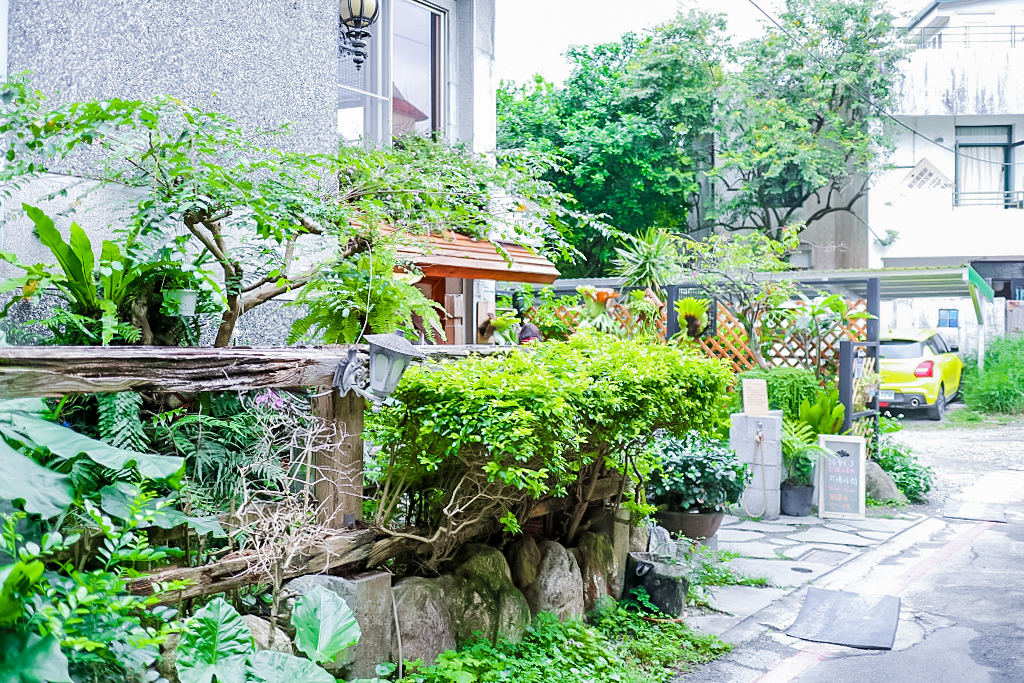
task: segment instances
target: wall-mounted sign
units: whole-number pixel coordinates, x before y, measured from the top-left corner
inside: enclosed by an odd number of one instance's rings
[[[744,414],[754,416],[769,416],[769,405],[766,380],[762,379],[742,379],[742,389],[744,409]]]
[[[820,456],[818,467],[819,479],[819,518],[864,518],[866,504],[865,495],[865,482],[866,442],[863,437],[834,435],[819,435],[818,444],[833,454]]]

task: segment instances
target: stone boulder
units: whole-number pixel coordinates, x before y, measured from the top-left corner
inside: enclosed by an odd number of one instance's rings
[[[499,636],[516,641],[521,639],[530,620],[529,607],[524,596],[514,585],[510,567],[502,553],[494,548],[479,544],[472,544],[464,547],[458,557],[459,563],[448,582],[453,591],[453,598],[451,615],[457,642],[463,642],[481,636],[494,643]]]
[[[662,526],[653,526],[649,532],[649,545],[645,550],[662,557],[675,557],[677,553],[677,544],[672,538],[670,532]]]
[[[433,664],[440,653],[455,648],[456,642],[448,607],[450,598],[441,579],[412,577],[401,580],[394,585],[393,594],[398,616],[399,629],[395,636],[392,649],[395,657],[401,656],[404,660],[421,660],[426,664]]]
[[[573,549],[579,565],[583,586],[584,608],[586,612],[592,611],[603,596],[618,597],[622,592],[620,568],[610,539],[602,533],[586,532],[580,536],[577,548]]]
[[[270,627],[270,621],[255,615],[243,615],[242,619],[250,629],[258,650],[270,650],[283,653],[294,654],[293,644],[286,632],[279,627],[275,629],[274,642],[272,648],[269,643]]]
[[[571,617],[582,617],[584,613],[583,580],[577,561],[573,554],[554,541],[542,541],[538,546],[540,557],[536,580],[527,586],[524,593],[533,617],[542,612],[552,612],[561,620]]]
[[[368,572],[347,578],[322,575],[309,575],[298,577],[285,583],[283,588],[293,595],[283,603],[280,623],[294,636],[294,629],[290,623],[291,608],[297,596],[305,594],[318,585],[341,597],[353,612],[360,627],[361,636],[357,644],[340,654],[336,662],[325,664],[325,668],[334,675],[361,678],[374,678],[376,665],[391,660],[394,622],[392,599],[391,574],[384,572]]]
[[[902,503],[907,503],[908,499],[898,488],[890,475],[886,472],[874,461],[867,461],[865,469],[865,487],[867,497],[883,502],[890,501],[896,501]]]
[[[176,655],[180,639],[180,635],[176,633],[172,633],[166,639],[161,646],[161,653],[156,663],[156,669],[162,678],[167,679],[168,683],[180,683],[175,663]]]
[[[637,552],[647,552],[650,541],[650,532],[647,526],[630,526],[628,541],[628,553]]]
[[[505,553],[510,570],[513,584],[521,590],[525,590],[525,588],[536,580],[537,570],[540,563],[540,552],[536,543],[533,538],[524,534],[520,535],[506,546]]]

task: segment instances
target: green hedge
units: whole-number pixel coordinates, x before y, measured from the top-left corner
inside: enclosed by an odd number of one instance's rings
[[[1015,335],[994,340],[985,355],[985,372],[978,373],[974,364],[969,364],[965,367],[962,394],[965,402],[973,410],[986,413],[1018,414],[1024,411],[1024,335]]]
[[[395,394],[398,405],[373,417],[368,426],[373,442],[383,447],[371,474],[378,481],[381,494],[378,522],[414,524],[422,530],[454,525],[451,515],[454,487],[462,487],[457,497],[478,495],[493,515],[519,511],[525,499],[566,495],[586,468],[591,474],[601,467],[646,478],[657,461],[649,446],[657,429],[681,437],[691,430],[707,434],[715,428],[731,375],[728,364],[661,344],[619,339],[594,331],[582,331],[564,342],[547,342],[498,356],[476,357],[438,367],[413,367],[407,372]],[[409,497],[398,504],[395,492]]]
[[[783,411],[785,416],[792,419],[799,419],[801,402],[805,399],[814,404],[820,386],[813,372],[804,368],[777,367],[768,369],[755,369],[738,374],[737,393],[741,395],[742,379],[764,379],[767,383],[770,408]]]

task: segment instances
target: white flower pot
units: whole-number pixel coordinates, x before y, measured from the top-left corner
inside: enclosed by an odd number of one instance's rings
[[[174,311],[177,316],[182,317],[192,317],[196,315],[196,309],[198,301],[198,291],[192,290],[178,289],[180,290],[165,290],[163,293],[164,302],[168,304],[168,309]]]

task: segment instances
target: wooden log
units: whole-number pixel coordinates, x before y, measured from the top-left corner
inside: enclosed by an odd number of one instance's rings
[[[257,563],[254,551],[248,550],[233,553],[216,562],[198,567],[171,568],[148,574],[128,581],[128,589],[132,594],[144,596],[154,595],[153,584],[185,580],[193,582],[190,586],[178,591],[162,593],[159,597],[159,604],[173,604],[185,599],[210,595],[258,583],[270,583],[269,577],[250,570]],[[370,530],[359,530],[332,536],[298,554],[293,562],[283,569],[285,579],[310,574],[323,573],[335,568],[362,562],[367,559],[375,534]]]
[[[133,391],[191,393],[228,390],[237,391],[308,386],[331,386],[338,363],[345,361],[350,345],[301,348],[286,347],[264,348],[231,347],[211,348],[136,346],[101,347],[0,347],[0,395],[6,398],[25,397],[59,397],[69,394]],[[430,359],[463,358],[473,354],[505,353],[507,348],[485,346],[431,346],[422,348]],[[365,353],[367,346],[356,346]]]
[[[576,501],[573,496],[558,498],[547,498],[542,500],[530,509],[529,518],[535,518],[566,509]],[[609,497],[617,494],[621,485],[621,476],[615,475],[599,479],[594,488],[593,494],[589,498],[587,502],[591,502]]]
[[[333,423],[334,429],[328,436],[330,447],[316,449],[314,496],[320,504],[321,523],[332,528],[340,529],[362,518],[363,494],[363,447],[364,399],[354,392],[350,392],[342,397],[336,389],[324,395],[322,391],[314,400],[313,413]]]

